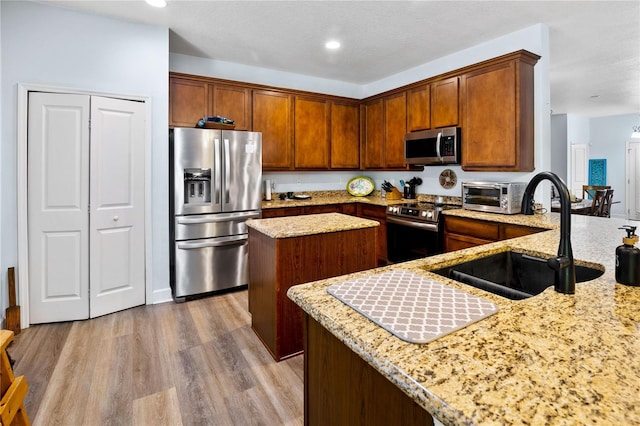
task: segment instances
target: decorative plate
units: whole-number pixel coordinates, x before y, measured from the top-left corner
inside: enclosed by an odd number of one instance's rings
[[[452,188],[456,185],[457,181],[457,177],[455,173],[452,169],[446,169],[441,172],[441,173],[439,177],[439,182],[442,187],[446,189],[448,189]]]
[[[370,178],[365,176],[359,176],[351,179],[347,184],[347,190],[351,195],[356,196],[366,196],[373,192],[375,185],[374,181]]]

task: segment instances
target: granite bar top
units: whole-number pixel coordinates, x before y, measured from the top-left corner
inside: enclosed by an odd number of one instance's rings
[[[306,312],[440,421],[448,425],[566,425],[583,424],[616,425],[640,424],[640,288],[617,284],[615,280],[615,251],[624,233],[616,228],[631,222],[620,219],[572,215],[572,244],[576,263],[604,269],[604,274],[596,280],[576,284],[575,296],[556,293],[552,285],[539,295],[520,301],[514,301],[432,274],[430,270],[511,249],[535,255],[551,257],[557,253],[559,238],[559,213],[529,216],[489,214],[450,209],[447,214],[532,226],[548,225],[548,231],[458,251],[292,287],[287,295]],[[426,344],[415,344],[402,341],[327,293],[327,286],[359,277],[365,277],[396,269],[404,269],[479,296],[498,305],[499,310],[495,315]]]
[[[547,229],[558,229],[560,226],[560,214],[544,214],[524,215],[520,214],[508,215],[496,213],[491,213],[468,210],[462,209],[443,210],[442,214],[446,216],[453,216],[462,217],[480,220],[533,227]]]
[[[334,204],[357,203],[371,204],[383,206],[398,204],[411,201],[428,202],[434,202],[436,195],[417,194],[416,199],[406,200],[408,199],[389,200],[382,198],[380,190],[375,190],[369,196],[363,197],[350,195],[346,190],[336,191],[320,191],[304,192],[312,197],[306,200],[290,199],[280,200],[275,192],[271,201],[262,201],[262,210],[266,209],[290,207],[297,207],[312,206]],[[447,204],[454,204],[461,205],[461,197],[453,197],[443,196],[443,202]]]
[[[379,226],[379,222],[372,220],[357,217],[338,213],[324,213],[322,214],[315,214],[262,219],[252,219],[247,221],[247,226],[273,238],[288,238],[342,231],[375,227]]]

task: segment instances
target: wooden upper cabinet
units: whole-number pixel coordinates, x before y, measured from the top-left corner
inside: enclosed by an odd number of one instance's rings
[[[213,116],[222,116],[235,121],[235,130],[251,130],[251,94],[250,89],[238,86],[214,84],[210,92],[212,97],[210,110]]]
[[[359,126],[359,108],[357,104],[353,103],[348,103],[331,102],[331,111],[330,115],[331,129],[331,145],[330,166],[334,169],[358,169],[360,166],[360,149]]]
[[[429,83],[407,91],[407,132],[411,132],[429,129],[431,128],[431,91]]]
[[[406,166],[404,151],[404,141],[406,133],[407,110],[406,103],[406,92],[401,92],[384,98],[384,114],[385,136],[384,163],[386,168],[401,168]]]
[[[295,142],[295,169],[325,169],[329,168],[329,154],[330,150],[329,127],[329,121],[330,107],[329,102],[325,99],[319,99],[296,96],[295,99],[294,124],[295,128],[294,138]]]
[[[362,165],[364,169],[375,168],[384,168],[385,164],[384,159],[384,132],[385,128],[384,124],[384,107],[382,98],[365,103],[361,107],[361,122],[363,123],[362,136]]]
[[[263,170],[288,170],[293,168],[293,95],[276,91],[254,90],[252,98],[252,130],[262,132]]]
[[[435,128],[451,126],[457,126],[459,123],[459,77],[455,76],[447,79],[431,83],[431,127]]]
[[[205,82],[195,80],[176,78],[170,78],[169,97],[169,126],[174,126],[195,127],[200,119],[208,113],[209,91],[209,85]]]
[[[523,51],[511,56],[513,59],[495,63],[463,75],[461,85],[461,106],[464,123],[462,131],[462,139],[464,147],[462,151],[462,169],[480,171],[534,171],[534,92],[533,83],[534,73],[533,68],[539,56]]]

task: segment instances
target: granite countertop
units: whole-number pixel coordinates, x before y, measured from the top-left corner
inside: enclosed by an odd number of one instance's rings
[[[403,198],[394,200],[382,198],[380,190],[375,190],[368,196],[352,196],[345,190],[337,190],[333,191],[321,191],[305,192],[312,198],[304,200],[292,199],[278,200],[278,194],[274,193],[272,201],[262,201],[262,210],[267,209],[289,207],[298,207],[322,205],[334,204],[357,203],[371,204],[375,205],[384,206],[404,203],[409,201],[432,202],[436,197],[435,195],[417,194],[416,199],[408,200]],[[455,204],[460,205],[461,201],[460,197],[451,197],[443,196],[443,202],[449,204]]]
[[[514,301],[432,274],[431,270],[509,249],[550,257],[557,253],[559,237],[559,213],[530,216],[489,214],[450,209],[446,214],[473,217],[480,219],[552,228],[545,232],[293,287],[288,292],[288,296],[344,343],[444,424],[520,425],[525,424],[640,424],[640,288],[615,284],[615,248],[620,245],[623,232],[616,228],[630,222],[620,219],[572,215],[572,244],[576,262],[605,270],[604,274],[596,280],[576,284],[575,296],[556,293],[552,286],[536,296],[520,301]],[[499,311],[490,317],[426,344],[415,344],[402,341],[327,293],[326,288],[333,284],[394,269],[407,270],[479,296],[498,305]]]
[[[247,226],[273,238],[288,238],[342,231],[375,227],[379,226],[379,222],[372,220],[357,217],[338,213],[323,213],[298,216],[293,216],[262,219],[252,219],[247,221]]]

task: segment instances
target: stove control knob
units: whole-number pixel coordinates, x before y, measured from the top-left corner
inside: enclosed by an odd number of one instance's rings
[[[428,212],[426,211],[422,211],[422,216],[424,217],[428,216]]]
[[[389,206],[388,209],[389,212],[393,212],[393,209],[395,209],[391,206]]]
[[[429,211],[427,213],[427,217],[430,218],[434,217],[433,216],[433,212]]]

